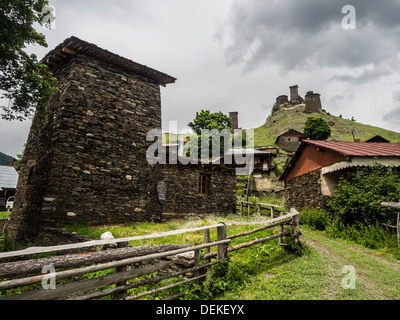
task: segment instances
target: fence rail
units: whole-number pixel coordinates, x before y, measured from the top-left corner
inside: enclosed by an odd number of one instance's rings
[[[237,209],[239,206],[239,212],[240,216],[243,216],[245,206],[246,208],[247,206],[247,215],[250,216],[252,207],[256,208],[258,216],[262,216],[262,209],[265,207],[269,210],[268,215],[270,214],[271,218],[275,218],[275,211],[282,212],[285,208],[282,206],[264,203],[257,203],[245,201],[238,201],[236,205]]]
[[[266,221],[221,223],[209,226],[189,229],[184,229],[142,236],[109,240],[91,241],[77,244],[49,247],[37,247],[13,252],[1,253],[0,257],[3,261],[0,265],[0,277],[7,280],[0,282],[0,289],[3,293],[20,288],[32,287],[29,291],[8,296],[1,299],[8,300],[42,300],[65,299],[81,300],[98,299],[105,296],[114,295],[115,299],[133,300],[195,281],[199,283],[205,277],[207,269],[228,259],[228,253],[250,246],[277,238],[281,241],[284,236],[291,236],[299,243],[299,213],[293,208],[289,213]],[[204,231],[204,244],[170,244],[135,247],[128,246],[128,241],[132,241],[156,238],[177,234]],[[235,239],[275,227],[281,228],[277,234],[232,246],[231,241]],[[143,292],[136,292],[129,297],[126,291],[172,278],[176,279],[176,283],[166,285]],[[227,227],[241,225],[262,225],[257,228],[249,231],[227,236]],[[192,260],[179,270],[170,269],[180,261],[177,255],[192,252]],[[94,250],[96,246],[117,244],[118,248],[101,251],[90,251],[86,253],[64,253],[80,249]],[[56,252],[65,254],[44,258],[28,259],[31,255]],[[47,281],[52,278],[58,282],[57,287],[46,290],[43,285],[43,281]],[[105,270],[113,270],[113,272],[100,276],[87,278],[85,275]],[[54,269],[54,273],[43,273],[43,267],[50,266]],[[211,241],[210,233],[211,229],[216,229],[216,239]],[[284,230],[284,225],[290,226],[291,230]],[[177,298],[183,294],[178,294],[170,298]],[[210,251],[214,246],[217,251]],[[106,288],[113,285],[116,287]]]

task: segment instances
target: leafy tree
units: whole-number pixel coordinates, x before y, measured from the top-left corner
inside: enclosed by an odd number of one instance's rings
[[[3,111],[2,118],[8,120],[24,120],[33,116],[36,110],[42,119],[49,112],[46,108],[46,104],[55,89],[54,87],[56,80],[49,71],[46,65],[38,64],[37,57],[33,54],[29,55],[24,50],[27,44],[37,44],[41,46],[47,47],[44,35],[36,31],[33,26],[35,22],[50,27],[51,20],[44,19],[48,14],[45,8],[49,8],[48,1],[42,0],[2,0],[0,3],[0,87],[2,104],[0,106]]]
[[[230,118],[226,115],[221,112],[212,113],[208,110],[201,110],[201,112],[196,112],[196,116],[193,122],[189,122],[188,126],[198,135],[201,135],[201,130],[209,130],[216,129],[219,131],[228,128],[232,131],[232,123]]]
[[[196,116],[194,120],[187,125],[195,132],[196,136],[191,138],[188,145],[189,149],[188,155],[193,155],[189,151],[197,148],[198,156],[212,156],[212,150],[217,148],[216,144],[219,143],[219,154],[223,154],[227,146],[225,143],[225,139],[223,139],[221,134],[221,138],[213,139],[213,132],[222,133],[227,133],[228,131],[230,136],[233,132],[231,119],[226,115],[221,112],[212,113],[208,110],[201,110],[201,112],[196,112]],[[204,141],[208,141],[208,148],[209,152],[201,151],[202,137]]]
[[[380,213],[392,210],[383,208],[379,205],[383,202],[399,202],[400,192],[400,175],[397,169],[393,167],[388,168],[379,164],[368,167],[362,167],[358,168],[353,172],[349,172],[340,178],[338,189],[335,194],[328,203],[328,205],[338,217],[340,221],[346,224],[352,224],[358,222],[369,224],[374,224],[379,221],[388,223],[387,219],[392,219],[397,218],[395,214],[388,213],[386,218]]]
[[[330,137],[331,133],[331,129],[327,121],[322,118],[316,117],[309,117],[305,123],[304,132],[304,133],[309,139],[314,140],[326,140]]]

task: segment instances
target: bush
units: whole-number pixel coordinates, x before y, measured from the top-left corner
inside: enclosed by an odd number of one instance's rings
[[[400,199],[400,175],[396,168],[392,167],[388,168],[381,165],[378,164],[368,167],[357,168],[355,172],[351,172],[341,177],[339,181],[338,190],[328,203],[342,223],[351,225],[355,223],[360,222],[366,225],[373,225],[377,222],[382,222],[394,224],[396,216],[391,209],[386,209],[381,207],[381,202],[398,202]],[[380,213],[388,213],[386,218]]]
[[[305,122],[304,133],[309,139],[314,140],[327,140],[331,135],[331,129],[327,122],[327,121],[322,118],[316,117],[308,117],[307,121]]]
[[[324,211],[315,209],[306,209],[301,212],[300,217],[300,223],[303,224],[307,225],[313,229],[322,231],[326,229],[329,224],[331,223],[331,219],[328,213]]]
[[[351,225],[346,225],[338,220],[334,220],[326,229],[327,233],[336,238],[340,238],[352,241],[356,243],[364,246],[371,249],[386,248],[397,248],[397,236],[395,232],[388,230],[382,226],[377,223],[370,225],[366,225],[362,223],[358,222]]]

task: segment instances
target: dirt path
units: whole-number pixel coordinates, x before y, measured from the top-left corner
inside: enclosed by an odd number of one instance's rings
[[[400,287],[397,286],[400,282],[400,263],[381,256],[367,249],[355,245],[329,238],[319,233],[302,229],[303,240],[307,244],[319,255],[325,266],[324,275],[326,287],[321,291],[322,295],[320,299],[336,300],[341,299],[365,299],[382,300],[400,299]],[[354,279],[355,289],[344,289],[342,284],[344,278],[350,275],[349,268],[353,268],[355,275]],[[346,273],[342,273],[344,267]]]

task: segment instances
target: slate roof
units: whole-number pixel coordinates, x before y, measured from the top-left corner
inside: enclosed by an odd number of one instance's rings
[[[4,166],[0,166],[0,188],[5,189],[16,189],[17,187],[18,177],[19,177],[17,172],[14,167]]]
[[[167,84],[176,82],[176,78],[170,76],[166,74],[115,54],[99,47],[94,44],[84,41],[76,37],[72,36],[59,45],[53,50],[52,50],[40,61],[52,68],[52,66],[57,65],[68,59],[75,54],[83,54],[105,62],[110,63],[126,70],[131,71],[146,76],[159,82],[160,85],[164,86]]]

